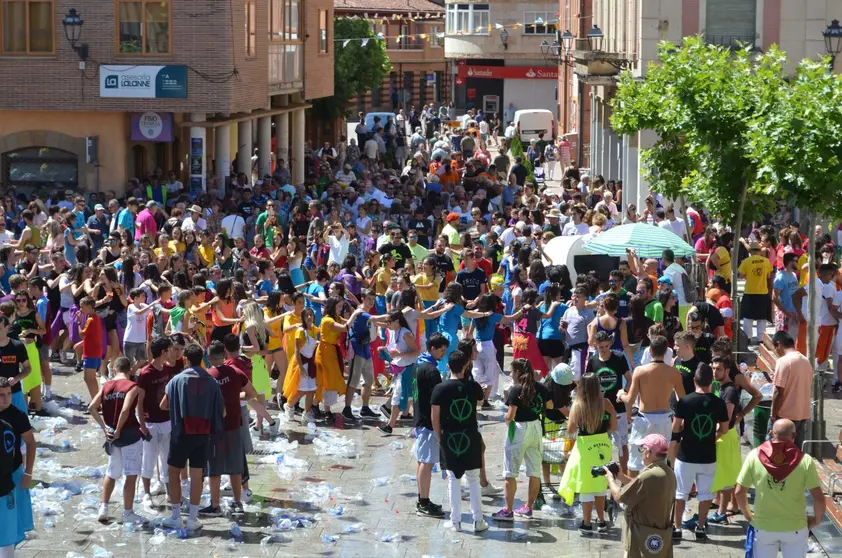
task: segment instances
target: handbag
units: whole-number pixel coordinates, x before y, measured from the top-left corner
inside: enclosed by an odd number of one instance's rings
[[[663,529],[645,526],[633,522],[627,513],[626,518],[626,522],[629,528],[628,558],[672,558],[673,554],[672,543],[672,532],[671,528]]]

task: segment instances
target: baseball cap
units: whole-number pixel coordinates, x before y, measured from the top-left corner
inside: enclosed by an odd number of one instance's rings
[[[715,302],[719,300],[723,294],[721,290],[717,288],[710,288],[706,293],[706,298],[707,298]]]
[[[556,384],[564,386],[572,384],[574,375],[570,366],[565,363],[559,363],[551,372],[552,379]]]
[[[104,211],[105,209],[105,207],[101,204],[97,204],[94,209],[96,210],[94,211],[100,211],[100,210]]]
[[[668,450],[668,442],[662,435],[653,433],[648,435],[641,439],[633,442],[636,446],[645,447],[658,454],[667,454]]]
[[[666,284],[672,286],[672,282],[671,278],[666,276],[663,276],[658,279],[658,283],[661,284]]]
[[[454,221],[459,221],[461,217],[460,218],[460,214],[454,212],[450,212],[446,217],[447,222]]]
[[[490,279],[490,284],[492,289],[500,287],[504,285],[504,279],[502,275],[498,274],[493,274]]]

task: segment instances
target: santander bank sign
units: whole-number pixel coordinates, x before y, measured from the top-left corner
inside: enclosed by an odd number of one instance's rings
[[[558,80],[558,71],[557,67],[547,66],[548,67],[520,66],[479,66],[459,65],[457,77],[463,78],[496,79],[539,79]]]

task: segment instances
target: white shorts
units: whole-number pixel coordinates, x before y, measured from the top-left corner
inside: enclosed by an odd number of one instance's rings
[[[697,494],[697,498],[698,502],[712,501],[714,495],[712,489],[713,481],[716,470],[716,463],[703,464],[693,463],[687,463],[677,459],[675,463],[676,489],[675,499],[687,501],[693,485],[695,482]]]
[[[147,423],[147,427],[152,437],[150,441],[142,441],[143,449],[141,477],[149,479],[154,478],[155,466],[157,462],[162,482],[168,482],[168,467],[167,462],[171,433],[171,421],[166,421],[161,423]]]
[[[392,375],[391,386],[392,393],[391,398],[391,405],[396,406],[400,405],[402,394],[402,389],[401,374]]]
[[[842,328],[838,328],[835,337],[833,349],[835,354],[838,358],[842,357]]]
[[[594,502],[596,497],[604,497],[609,495],[609,491],[602,491],[604,492],[592,493],[580,493],[578,497],[580,503],[585,503]]]
[[[633,420],[631,430],[629,437],[630,455],[628,465],[629,470],[634,471],[640,471],[644,469],[643,457],[640,448],[634,444],[649,434],[660,434],[667,440],[671,440],[672,430],[673,411],[663,411],[655,413],[646,413],[640,412],[637,417]]]
[[[542,471],[542,452],[543,451],[541,424],[538,420],[529,422],[514,422],[515,429],[513,438],[506,436],[504,448],[504,478],[517,478],[519,474],[521,463],[525,462],[527,476],[540,478]]]
[[[625,412],[617,412],[618,428],[609,434],[614,447],[618,448],[619,454],[621,457],[623,454],[623,447],[628,446],[629,440],[629,425],[627,415]]]
[[[570,349],[570,360],[569,365],[573,372],[573,379],[575,383],[582,379],[588,360],[588,351],[587,347],[582,349]]]
[[[142,465],[143,443],[142,439],[136,442],[123,447],[117,447],[112,445],[106,472],[106,475],[110,478],[116,480],[124,475],[129,476],[136,476],[140,474]]]
[[[804,558],[806,555],[806,547],[809,530],[806,527],[793,532],[774,532],[759,530],[755,530],[753,545],[754,558],[777,558],[779,549],[783,558]]]
[[[478,355],[477,360],[473,361],[472,372],[473,378],[484,389],[490,388],[489,398],[496,395],[496,390],[499,377],[502,372],[497,361],[496,350],[492,341],[482,341],[477,344]]]
[[[300,373],[299,378],[298,391],[303,392],[312,392],[317,390],[316,379],[310,377],[306,374]]]

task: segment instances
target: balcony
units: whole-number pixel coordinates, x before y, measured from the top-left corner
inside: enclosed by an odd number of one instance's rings
[[[270,94],[275,94],[284,91],[303,88],[303,54],[304,46],[300,44],[283,44],[269,43],[269,78]]]
[[[386,47],[387,47],[387,51],[419,51],[424,49],[424,40],[416,38],[403,38],[401,39],[388,39]]]
[[[705,41],[709,44],[724,46],[732,50],[737,50],[749,46],[752,50],[755,48],[756,40],[756,35],[705,35]]]

